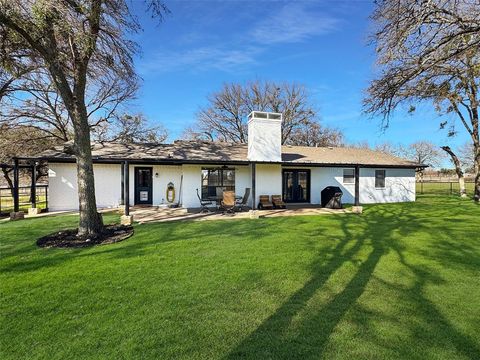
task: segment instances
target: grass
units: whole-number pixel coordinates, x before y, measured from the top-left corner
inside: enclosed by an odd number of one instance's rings
[[[416,190],[417,194],[422,194],[422,188],[423,190],[423,194],[436,195],[455,195],[459,194],[459,182],[424,182],[423,184],[417,181],[416,186]],[[474,194],[474,182],[466,182],[465,187],[467,194],[472,195]]]
[[[35,238],[60,229],[75,226],[75,216],[61,216],[0,223],[0,359],[124,359],[213,358],[290,359],[320,358],[331,359],[480,359],[480,353],[480,237],[479,230],[480,206],[456,197],[423,196],[415,203],[368,206],[362,215],[333,215],[225,221],[160,223],[135,226],[136,235],[122,243],[85,249],[39,249],[34,244]],[[117,215],[106,215],[106,222],[118,221]]]

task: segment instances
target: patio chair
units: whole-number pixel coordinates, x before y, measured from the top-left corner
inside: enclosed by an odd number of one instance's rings
[[[223,194],[223,200],[221,201],[221,205],[224,212],[225,213],[229,213],[233,214],[235,209],[235,195],[234,191],[224,191]]]
[[[242,210],[246,209],[248,210],[249,208],[247,204],[250,194],[250,188],[246,188],[243,196],[242,199],[236,201],[236,206],[240,211],[244,211]]]
[[[205,212],[211,212],[211,211],[208,207],[209,205],[213,205],[213,202],[209,200],[203,200],[200,195],[199,193],[199,189],[197,188],[196,190],[197,196],[199,200],[201,208],[200,212],[202,213]]]
[[[261,209],[271,209],[273,208],[273,204],[270,202],[269,197],[268,195],[260,195],[259,197],[259,201],[258,208]]]
[[[283,202],[282,197],[281,195],[272,195],[271,198],[273,205],[276,209],[285,209],[286,207],[285,203]]]

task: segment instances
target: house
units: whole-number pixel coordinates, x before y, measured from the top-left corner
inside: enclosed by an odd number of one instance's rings
[[[286,203],[320,204],[321,190],[330,185],[341,187],[343,194],[342,202],[359,204],[415,201],[415,172],[421,165],[380,152],[367,149],[340,147],[315,147],[281,146],[281,132],[282,114],[255,111],[250,114],[248,122],[248,144],[196,141],[176,141],[172,144],[142,143],[123,144],[119,143],[94,143],[92,149],[97,203],[100,208],[117,207],[124,203],[132,205],[147,205],[178,204],[186,208],[199,208],[198,192],[204,198],[218,194],[225,190],[234,190],[237,195],[242,196],[246,188],[250,188],[255,201],[249,200],[250,207],[258,204],[259,196],[281,194]],[[49,210],[69,210],[78,208],[77,185],[75,159],[63,146],[40,154],[39,158],[49,161]]]

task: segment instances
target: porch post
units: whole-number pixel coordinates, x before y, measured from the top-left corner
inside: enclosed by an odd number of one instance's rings
[[[124,214],[129,217],[129,162],[125,161],[123,169],[124,171],[124,181],[123,185],[124,195],[124,207],[125,209]]]
[[[31,168],[31,196],[32,208],[36,208],[36,184],[37,168],[37,164],[35,160]]]
[[[13,187],[14,207],[14,212],[19,212],[19,162],[18,158],[14,158],[13,181],[14,189]]]
[[[252,205],[252,210],[256,210],[256,164],[254,163],[250,164],[252,165],[252,200],[253,198]]]
[[[124,205],[125,193],[124,187],[125,179],[125,164],[123,161],[121,164],[121,196],[120,205]]]
[[[359,165],[356,165],[355,168],[355,199],[354,204],[355,206],[359,206],[360,205],[359,198],[359,178],[360,180],[359,172],[360,170]]]

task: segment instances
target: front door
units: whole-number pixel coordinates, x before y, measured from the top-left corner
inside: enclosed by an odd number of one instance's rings
[[[284,169],[283,172],[283,200],[286,202],[293,203],[310,202],[310,170]]]
[[[152,205],[152,173],[153,172],[151,167],[135,167],[135,205],[140,204]]]

